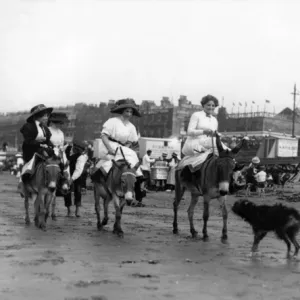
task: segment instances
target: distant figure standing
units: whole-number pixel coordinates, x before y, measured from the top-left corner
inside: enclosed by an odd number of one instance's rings
[[[144,188],[147,189],[151,186],[151,178],[150,174],[151,170],[151,164],[155,162],[155,159],[151,159],[152,150],[147,150],[147,152],[144,156],[142,160],[142,163],[141,168],[143,173],[144,179]]]
[[[6,142],[5,141],[2,145],[2,151],[5,152],[7,151],[8,143]]]
[[[87,148],[86,144],[82,143],[78,141],[74,141],[73,146],[68,146],[66,150],[66,155],[69,161],[70,165],[71,183],[73,183],[74,197],[74,204],[76,207],[75,213],[76,217],[80,217],[81,198],[82,194],[82,176],[86,162],[88,161]],[[65,205],[67,208],[67,216],[71,216],[71,210],[70,208],[72,204],[72,199],[71,192],[64,197],[65,201]]]
[[[167,179],[167,183],[168,189],[165,191],[170,191],[170,192],[174,190],[175,188],[175,171],[176,167],[178,164],[180,160],[179,160],[177,155],[174,151],[174,153],[172,153],[172,157],[170,162],[169,165],[169,170]]]

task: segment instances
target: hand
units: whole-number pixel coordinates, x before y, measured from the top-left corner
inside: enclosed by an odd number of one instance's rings
[[[209,130],[205,130],[204,129],[203,134],[208,136],[212,136],[213,132],[214,131],[207,129]]]
[[[108,152],[108,154],[113,155],[115,155],[115,151],[112,150],[114,149],[109,149]]]

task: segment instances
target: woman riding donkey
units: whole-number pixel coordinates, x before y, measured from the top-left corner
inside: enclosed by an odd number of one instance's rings
[[[209,217],[209,204],[211,199],[218,198],[221,206],[223,220],[222,241],[227,241],[227,220],[226,197],[229,191],[229,185],[231,176],[236,166],[235,157],[238,152],[247,138],[244,138],[241,143],[231,150],[221,142],[219,133],[215,135],[218,128],[218,120],[213,116],[214,110],[218,105],[218,101],[214,96],[208,95],[202,98],[201,103],[204,111],[196,112],[191,116],[187,132],[188,136],[184,145],[182,151],[185,156],[179,163],[175,175],[175,200],[173,204],[174,217],[173,224],[173,233],[178,234],[177,213],[180,202],[185,189],[191,190],[191,201],[188,210],[188,215],[190,223],[190,231],[193,237],[197,237],[197,231],[195,230],[193,221],[194,209],[198,201],[200,195],[202,195],[204,203],[203,218],[203,236],[204,240],[208,240],[207,228],[207,224]]]
[[[132,167],[139,163],[139,159],[137,155],[137,152],[139,148],[137,131],[135,127],[129,120],[134,116],[139,117],[141,116],[139,112],[138,107],[133,99],[124,99],[117,101],[116,105],[111,109],[111,113],[119,114],[119,116],[111,118],[104,123],[101,135],[102,142],[99,147],[100,160],[96,165],[96,169],[100,169],[104,177],[106,177],[112,165],[112,160],[126,159]],[[142,177],[143,175],[139,167],[136,172],[137,177]]]
[[[136,128],[130,121],[132,116],[141,117],[138,108],[133,99],[123,99],[118,101],[111,111],[113,113],[119,114],[119,116],[111,118],[104,123],[100,143],[98,146],[98,155],[99,161],[96,165],[96,171],[92,174],[91,178],[94,183],[95,209],[97,214],[97,226],[100,231],[103,226],[107,224],[108,218],[108,203],[113,200],[116,212],[115,216],[114,233],[123,236],[123,232],[121,226],[121,219],[123,208],[126,202],[133,201],[134,190],[137,194],[136,184],[143,176],[139,167],[140,163],[137,153],[138,149],[138,136]],[[100,197],[104,199],[104,218],[101,223],[100,216]]]
[[[20,130],[22,134],[24,139],[22,147],[23,155],[24,162],[25,164],[23,168],[21,177],[23,181],[30,178],[30,177],[34,172],[35,166],[37,162],[37,154],[43,155],[47,155],[49,151],[53,145],[50,139],[52,134],[47,126],[48,118],[51,113],[54,109],[51,107],[47,107],[43,104],[35,106],[31,109],[30,114],[25,123]]]

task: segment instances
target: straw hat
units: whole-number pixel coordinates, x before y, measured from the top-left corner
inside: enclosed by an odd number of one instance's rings
[[[18,158],[19,157],[23,158],[21,157],[23,157],[22,154],[18,153],[14,156]]]
[[[141,117],[139,110],[139,109],[138,105],[136,105],[134,100],[129,98],[125,99],[122,99],[117,101],[114,107],[111,108],[111,113],[113,113],[122,114],[123,110],[127,108],[131,108],[133,111],[133,115],[139,117]]]
[[[30,116],[27,118],[27,122],[31,122],[36,115],[42,113],[42,112],[45,113],[50,114],[53,110],[53,108],[51,107],[47,107],[43,104],[39,104],[39,105],[33,107],[30,112]]]
[[[68,120],[67,114],[62,112],[52,112],[49,118],[49,122],[58,123],[63,124],[67,122]]]
[[[253,164],[259,164],[260,162],[259,156],[258,158],[257,156],[253,158],[252,161]]]

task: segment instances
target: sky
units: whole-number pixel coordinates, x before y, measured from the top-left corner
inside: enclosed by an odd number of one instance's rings
[[[300,88],[300,1],[290,0],[277,1],[255,0],[236,0],[232,1],[212,0],[134,0],[111,1],[91,0],[0,0],[0,112],[28,110],[35,105],[42,103],[48,106],[70,105],[80,102],[95,104],[130,97],[140,104],[142,100],[154,100],[158,105],[163,95],[171,98],[177,106],[179,95],[186,95],[192,103],[199,104],[202,97],[208,94],[216,96],[229,112],[237,112],[237,106],[241,112],[263,110],[279,112],[282,108],[293,106],[293,89],[295,84]],[[300,96],[296,97],[296,105],[300,104]]]

